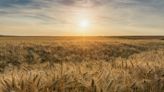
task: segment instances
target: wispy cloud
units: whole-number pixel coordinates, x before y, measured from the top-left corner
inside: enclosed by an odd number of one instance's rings
[[[29,24],[34,23],[38,25],[56,25],[61,24],[59,25],[71,24],[75,21],[74,18],[81,16],[90,17],[88,18],[92,19],[92,23],[94,23],[97,25],[112,25],[120,27],[125,26],[138,27],[145,28],[154,28],[161,29],[162,31],[164,24],[164,0],[0,0],[0,24],[1,24],[8,23],[15,25],[18,22]],[[11,20],[13,17],[15,24]],[[30,20],[31,22],[28,21]]]

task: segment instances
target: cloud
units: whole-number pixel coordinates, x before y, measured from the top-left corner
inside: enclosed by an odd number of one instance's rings
[[[0,3],[0,7],[12,7],[14,5],[19,5],[21,6],[28,5],[32,4],[30,5],[35,5],[35,7],[43,7],[48,5],[52,5],[55,4],[53,5],[65,6],[80,7],[96,7],[100,6],[104,4],[107,4],[105,3],[113,0],[1,0]]]
[[[26,19],[30,19],[31,23],[35,21],[36,23],[41,24],[68,24],[72,23],[74,17],[78,16],[76,12],[80,13],[81,9],[83,9],[87,11],[94,11],[94,13],[90,12],[92,16],[89,16],[95,21],[99,24],[103,24],[104,23],[110,25],[108,24],[122,25],[139,26],[143,27],[144,26],[151,26],[158,27],[158,25],[163,26],[161,23],[164,23],[164,17],[163,19],[164,13],[164,0],[0,0],[0,19],[1,17],[12,18],[18,18],[19,15],[19,17],[18,21],[20,20],[26,22],[25,18]],[[1,23],[5,21],[0,20],[0,24]],[[152,21],[155,21],[151,23],[148,23]]]
[[[108,0],[56,0],[59,4],[67,6],[71,6],[82,7],[96,7],[101,6],[107,4],[105,3],[110,1]]]

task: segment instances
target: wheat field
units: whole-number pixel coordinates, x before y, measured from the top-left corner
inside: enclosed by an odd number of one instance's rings
[[[39,37],[0,37],[0,92],[164,92],[164,40],[151,38],[147,39],[139,39],[102,37]]]

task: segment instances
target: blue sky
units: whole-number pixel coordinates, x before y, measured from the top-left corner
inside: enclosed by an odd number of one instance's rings
[[[164,35],[164,0],[0,0],[0,34],[13,35],[81,35],[85,33],[87,35]],[[84,20],[89,21],[89,27],[85,28],[80,27],[79,24]]]

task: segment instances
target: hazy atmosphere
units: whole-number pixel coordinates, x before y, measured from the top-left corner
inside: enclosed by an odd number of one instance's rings
[[[164,35],[164,0],[0,0],[0,35],[51,35],[55,36],[62,35]]]
[[[0,0],[0,92],[164,92],[164,0]]]

